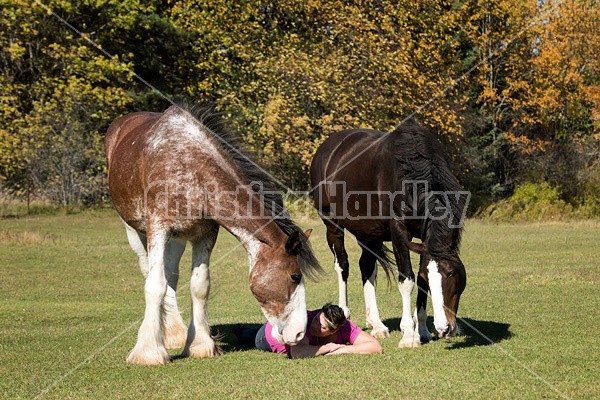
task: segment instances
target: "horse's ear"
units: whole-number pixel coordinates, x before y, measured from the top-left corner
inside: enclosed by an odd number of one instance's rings
[[[293,255],[298,255],[300,252],[302,248],[302,244],[300,238],[300,232],[298,231],[294,231],[289,237],[285,245],[286,250],[288,254]]]
[[[312,231],[312,229],[308,229],[308,230],[304,232],[304,236],[305,235],[307,239],[309,239]]]
[[[411,241],[408,241],[407,245],[411,251],[412,251],[419,254],[423,254],[425,250],[425,245],[421,243],[415,243]]]

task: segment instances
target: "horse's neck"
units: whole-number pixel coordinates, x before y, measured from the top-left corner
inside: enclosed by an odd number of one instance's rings
[[[232,177],[219,186],[219,190],[209,202],[209,207],[214,208],[208,211],[218,223],[230,232],[239,240],[246,250],[251,269],[256,261],[260,252],[270,247],[276,248],[282,244],[286,237],[275,221],[257,193],[253,192],[251,188],[243,184],[239,177]],[[223,200],[223,192],[233,195],[235,197]]]
[[[270,211],[266,208],[260,195],[254,191],[243,172],[231,162],[230,158],[218,146],[214,146],[215,150],[213,156],[220,167],[220,174],[213,176],[216,190],[207,190],[207,212],[216,222],[234,235],[242,244],[247,251],[251,268],[252,268],[261,250],[265,249],[269,246],[278,247],[287,237],[273,219]]]
[[[222,224],[227,230],[233,234],[244,247],[248,256],[250,270],[253,268],[261,252],[270,247],[275,248],[281,245],[283,232],[279,229],[274,221],[269,221],[265,219],[251,220],[248,222],[259,222],[252,224]]]

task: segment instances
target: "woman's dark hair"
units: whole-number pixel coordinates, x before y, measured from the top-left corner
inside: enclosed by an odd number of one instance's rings
[[[344,326],[346,319],[344,312],[342,308],[336,305],[332,305],[331,303],[326,303],[321,310],[325,318],[325,320],[330,330],[337,330]]]

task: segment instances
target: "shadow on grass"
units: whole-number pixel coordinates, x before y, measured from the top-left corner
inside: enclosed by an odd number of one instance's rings
[[[485,346],[500,342],[513,336],[509,330],[510,324],[501,323],[490,321],[480,321],[467,318],[459,318],[459,325],[461,332],[459,338],[465,338],[460,342],[450,343],[449,349],[455,349],[472,347],[477,346]],[[391,318],[382,322],[392,331],[400,331],[400,318]],[[433,316],[427,317],[427,325],[430,332],[434,332],[433,321]],[[438,340],[434,334],[434,340]]]
[[[459,339],[464,339],[458,342],[447,341],[449,350],[479,346],[486,346],[509,338],[513,335],[509,330],[510,325],[491,321],[479,321],[467,318],[461,318],[459,321],[461,332]],[[215,336],[218,344],[225,352],[254,350],[255,348],[246,346],[238,341],[233,331],[235,324],[220,324],[211,327],[212,336]],[[391,318],[383,321],[390,331],[400,331],[400,318]],[[427,325],[431,333],[434,331],[433,324],[433,317],[429,316],[427,320]],[[260,328],[262,324],[243,324],[247,328]],[[177,355],[172,357],[173,360],[181,359],[181,356]],[[441,340],[436,338],[434,334],[434,340]]]
[[[459,321],[459,325],[461,329],[461,337],[465,337],[465,341],[454,343],[448,348],[451,349],[465,348],[476,346],[484,346],[498,343],[513,336],[509,329],[510,324],[488,321],[480,321],[467,318],[461,318]]]
[[[241,351],[245,351],[255,349],[255,348],[246,346],[238,341],[238,340],[233,332],[233,329],[236,324],[221,324],[211,326],[211,333],[224,352]],[[260,328],[263,324],[242,324],[247,328]],[[173,360],[183,359],[182,355],[175,355],[170,358]]]

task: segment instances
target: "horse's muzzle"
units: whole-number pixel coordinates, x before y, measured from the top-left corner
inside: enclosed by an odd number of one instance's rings
[[[439,330],[437,332],[440,338],[448,339],[453,337],[457,335],[459,330],[458,328],[458,324],[455,323],[452,327],[449,323],[443,331]]]
[[[304,337],[304,330],[302,330],[298,332],[286,332],[289,330],[285,328],[281,334],[281,337],[286,345],[295,345],[301,341]]]

